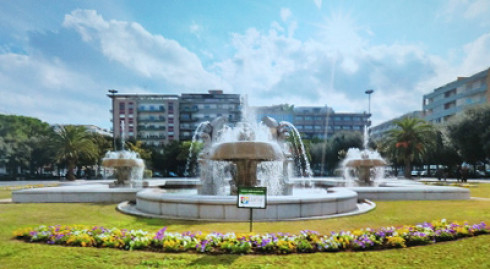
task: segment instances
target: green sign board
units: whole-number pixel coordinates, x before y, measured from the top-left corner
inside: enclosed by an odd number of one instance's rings
[[[267,205],[267,187],[238,187],[238,197],[237,206],[240,208],[260,208],[264,209]]]

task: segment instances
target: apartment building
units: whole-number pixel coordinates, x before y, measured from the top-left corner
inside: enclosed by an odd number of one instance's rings
[[[371,127],[370,130],[370,138],[374,140],[378,140],[391,129],[395,128],[395,121],[407,118],[418,118],[422,119],[424,115],[422,111],[418,110],[416,111],[410,112],[398,117],[384,122],[376,126]]]
[[[366,113],[337,113],[331,108],[327,106],[305,106],[295,107],[287,105],[278,105],[280,106],[258,107],[254,108],[256,115],[258,121],[264,116],[269,116],[279,121],[285,120],[291,122],[297,129],[301,133],[303,138],[311,139],[313,138],[324,139],[331,136],[337,132],[342,131],[354,131],[363,132],[365,126],[369,126],[370,124],[369,119],[370,115]]]
[[[180,128],[179,123],[179,95],[147,94],[113,94],[108,96],[113,99],[113,108],[112,112],[113,124],[113,133],[116,138],[121,138],[123,134],[126,140],[133,138],[139,140],[148,145],[160,146],[174,140],[178,140]]]
[[[481,104],[490,103],[490,68],[468,77],[460,77],[456,80],[438,88],[432,92],[423,96],[423,105],[424,119],[433,123],[444,123],[467,108]]]
[[[221,90],[209,90],[207,94],[182,94],[180,97],[180,140],[191,140],[194,132],[200,123],[206,121],[211,121],[218,117],[222,116],[226,117],[229,125],[232,126],[237,122],[241,120],[241,103],[239,94],[226,94]]]

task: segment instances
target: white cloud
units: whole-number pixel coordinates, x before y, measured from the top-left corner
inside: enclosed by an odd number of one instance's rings
[[[281,18],[283,22],[285,22],[291,17],[292,13],[290,9],[288,8],[281,8],[280,13]]]
[[[463,19],[477,21],[482,25],[487,26],[490,22],[490,18],[488,15],[490,12],[490,1],[486,0],[476,0],[472,1],[466,0],[451,0],[446,2],[436,16],[444,19],[447,21],[457,21]]]
[[[322,5],[322,0],[313,0],[314,4],[316,5],[318,9],[321,9]]]
[[[200,39],[201,38],[201,34],[203,30],[203,27],[200,25],[194,22],[189,26],[189,29],[190,33],[194,35],[198,38]]]
[[[104,92],[100,92],[93,80],[69,69],[57,59],[50,60],[33,56],[22,55],[9,53],[0,55],[0,85],[2,85],[2,98],[0,98],[0,105],[3,113],[23,115],[39,118],[44,121],[53,123],[98,124],[102,127],[108,123],[108,110],[106,106],[102,106],[95,100],[99,97],[103,97]]]
[[[66,16],[63,25],[68,28],[72,28],[79,32],[85,42],[89,42],[99,48],[108,59],[118,62],[128,68],[150,79],[162,79],[174,85],[188,89],[204,88],[216,88],[221,86],[220,81],[216,76],[206,71],[198,57],[174,40],[167,39],[160,35],[153,35],[147,31],[139,23],[112,20],[107,21],[93,10],[76,10]]]

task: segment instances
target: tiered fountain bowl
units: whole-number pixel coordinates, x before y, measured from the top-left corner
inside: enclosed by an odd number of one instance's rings
[[[350,148],[347,153],[345,158],[342,164],[344,172],[344,177],[347,181],[347,185],[368,186],[374,186],[379,183],[379,179],[383,177],[383,169],[375,170],[379,167],[382,168],[387,164],[377,151],[368,150],[368,149],[361,150],[357,148]]]
[[[114,186],[130,186],[137,185],[137,183],[142,181],[145,166],[144,161],[140,158],[136,152],[123,150],[119,151],[108,151],[102,161],[102,166],[115,169],[115,174],[117,179],[114,183]]]

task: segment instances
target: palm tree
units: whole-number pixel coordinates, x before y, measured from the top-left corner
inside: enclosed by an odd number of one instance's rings
[[[81,126],[68,125],[66,126],[60,126],[56,132],[52,140],[52,145],[55,152],[56,159],[61,162],[66,162],[68,171],[67,176],[67,180],[75,180],[74,169],[80,157],[89,158],[93,158],[95,163],[98,155],[98,150],[90,136],[90,134],[85,127]]]
[[[388,136],[383,146],[386,153],[396,162],[398,161],[404,163],[404,176],[411,179],[412,162],[417,159],[422,159],[429,145],[434,141],[433,138],[434,131],[432,125],[421,119],[417,118],[406,118],[394,121],[396,127],[388,131]]]

